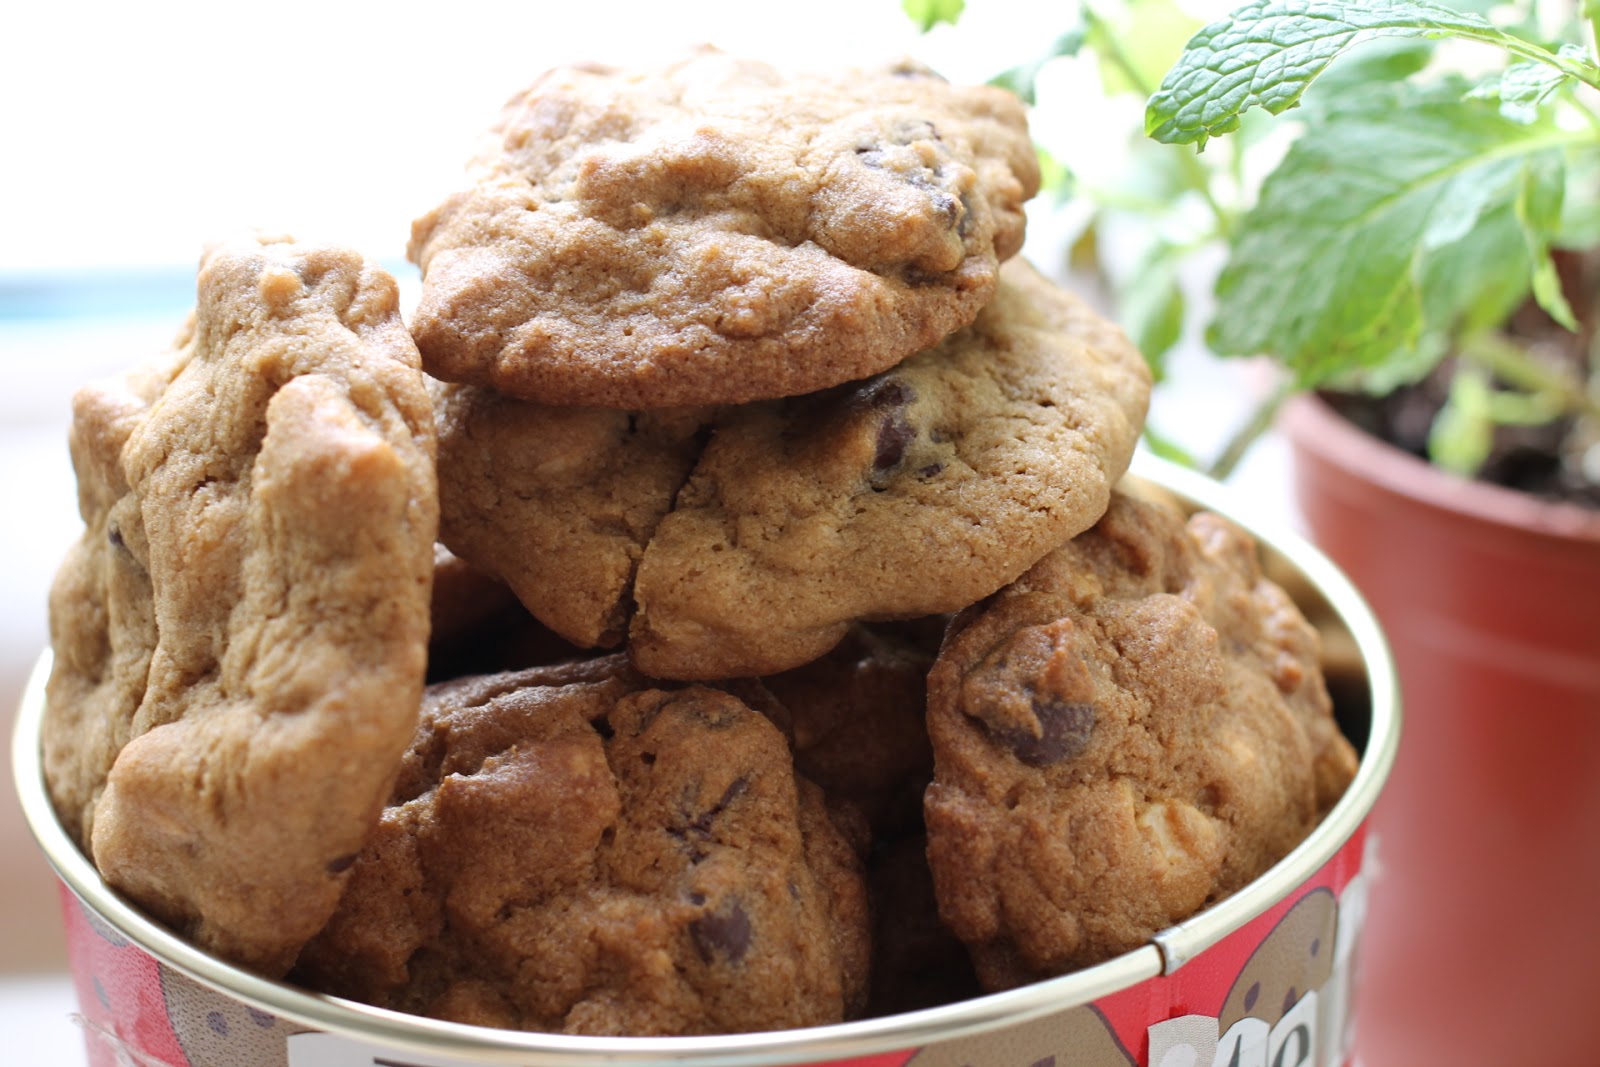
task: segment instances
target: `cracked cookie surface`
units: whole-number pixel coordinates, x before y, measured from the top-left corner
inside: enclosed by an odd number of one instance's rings
[[[1230,522],[1205,512],[1192,516],[1118,492],[1100,523],[1047,556],[1000,594],[958,616],[929,678],[929,727],[935,755],[935,779],[925,798],[930,858],[943,917],[968,945],[987,989],[1005,988],[1101,961],[1145,943],[1150,936],[1247,884],[1293,848],[1336,801],[1355,772],[1356,754],[1337,730],[1319,668],[1316,634],[1280,588],[1263,578],[1252,540]]]
[[[44,728],[45,767],[56,809],[109,884],[207,949],[266,973],[281,973],[334,909],[349,864],[379,809],[414,725],[424,676],[437,505],[432,416],[416,351],[401,321],[394,280],[350,251],[267,240],[221,246],[201,263],[197,310],[160,367],[79,391],[70,438],[86,530],[59,570],[51,596],[52,669]]]
[[[632,409],[734,403],[806,393],[881,371],[969,322],[995,291],[997,263],[1021,248],[1024,204],[1038,189],[1039,169],[1019,100],[992,87],[955,87],[915,64],[828,74],[794,74],[706,49],[654,71],[628,72],[592,64],[551,70],[509,102],[469,171],[472,184],[414,223],[410,252],[425,274],[413,330],[430,374],[546,403]]]
[[[634,412],[588,407],[559,407],[518,400],[476,385],[432,384],[438,428],[442,541],[457,555],[504,582],[540,621],[579,647],[612,647],[625,635],[634,574],[646,544],[686,478],[700,450],[709,413],[698,409]]]
[[[657,689],[615,655],[589,661],[456,681],[429,688],[418,733],[377,830],[355,865],[350,886],[333,920],[301,957],[298,977],[313,987],[402,1010],[485,1025],[572,1033],[655,1035],[752,1031],[836,1022],[860,1010],[866,994],[867,908],[859,862],[824,810],[820,789],[794,774],[786,738],[773,722],[730,691],[701,687]]]

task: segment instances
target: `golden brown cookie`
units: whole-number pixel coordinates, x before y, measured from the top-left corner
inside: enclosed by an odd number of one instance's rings
[[[434,546],[434,569],[427,679],[431,684],[473,674],[486,674],[549,664],[586,656],[584,651],[560,637],[533,617],[504,583],[451,553],[442,543]]]
[[[703,427],[710,413],[693,409],[635,413],[593,407],[560,407],[521,401],[478,386],[437,383],[432,387],[439,430],[441,538],[455,554],[504,581],[533,614],[566,639],[584,648],[616,646],[625,635],[635,569],[646,544],[686,478],[703,442]]]
[[[878,1016],[921,1010],[978,996],[983,992],[965,947],[941,920],[927,859],[925,837],[921,832],[879,843],[868,862],[868,883],[873,915],[872,962],[872,985],[867,1015]]]
[[[673,690],[656,688],[614,657],[454,682],[429,688],[420,729],[380,823],[358,861],[338,913],[302,956],[296,977],[315,988],[406,1011],[486,1025],[572,1033],[651,1035],[751,1031],[837,1022],[861,1008],[866,994],[867,906],[859,863],[824,811],[820,790],[794,774],[785,736],[768,719],[728,691],[696,686]]]
[[[1118,493],[1098,525],[1054,551],[997,596],[958,616],[929,679],[929,726],[937,764],[925,802],[931,858],[942,914],[971,950],[986,988],[1003,988],[1104,960],[1146,942],[1150,936],[1243,886],[1292,849],[1332,804],[1354,773],[1357,756],[1335,729],[1319,669],[1315,633],[1280,589],[1262,577],[1251,539],[1227,521],[1205,512],[1193,517]]]
[[[875,838],[921,830],[922,793],[932,776],[932,755],[926,731],[926,678],[938,648],[936,639],[930,647],[924,636],[893,624],[855,624],[841,642],[815,662],[761,680],[787,711],[791,723],[796,768],[823,788],[831,800],[855,804],[867,819]]]
[[[163,369],[82,391],[75,400],[72,443],[86,533],[61,568],[50,601],[54,667],[48,688],[44,743],[50,790],[64,821],[114,887],[206,948],[263,972],[281,972],[332,912],[350,863],[379,809],[415,722],[425,666],[433,543],[437,525],[433,422],[417,354],[399,317],[394,280],[349,251],[266,240],[218,248],[201,263],[196,312]]]
[[[913,618],[962,609],[1014,579],[1052,548],[1096,521],[1131,457],[1146,409],[1150,376],[1140,356],[1118,329],[1018,258],[1003,267],[1001,291],[974,324],[879,376],[823,393],[730,409],[723,414],[672,510],[656,527],[636,572],[630,651],[641,670],[654,677],[697,679],[776,673],[811,661],[833,647],[856,618]]]
[[[474,184],[413,224],[410,253],[425,275],[413,329],[430,373],[545,403],[634,409],[732,403],[806,393],[882,371],[967,323],[995,291],[997,263],[1021,248],[1024,201],[1038,189],[1039,171],[1020,101],[998,88],[953,86],[924,69],[907,63],[879,70],[787,75],[768,65],[704,49],[653,71],[628,72],[595,65],[553,69],[511,100],[469,172]]]

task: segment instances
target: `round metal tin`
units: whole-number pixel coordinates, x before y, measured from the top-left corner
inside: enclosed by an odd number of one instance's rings
[[[1141,454],[1132,472],[1176,494],[1191,506],[1224,514],[1308,582],[1347,629],[1360,655],[1371,708],[1357,777],[1332,812],[1290,855],[1244,889],[1124,956],[1063,977],[927,1010],[824,1027],[770,1033],[674,1038],[604,1038],[494,1030],[408,1015],[313,993],[240,970],[193,947],[137,910],[106,885],[59,825],[44,789],[39,739],[50,656],[42,655],[23,697],[13,743],[14,769],[26,820],[64,887],[63,902],[92,1065],[133,1063],[196,1067],[268,1064],[294,1067],[459,1067],[508,1063],[531,1067],[593,1067],[597,1064],[661,1064],[727,1067],[812,1063],[891,1067],[976,1063],[1033,1067],[1053,1055],[1059,1065],[1162,1067],[1175,1063],[1254,1062],[1324,1067],[1348,1062],[1352,972],[1365,896],[1366,820],[1394,761],[1400,726],[1398,687],[1387,642],[1361,595],[1319,551],[1292,532],[1255,523],[1226,487],[1179,467]],[[1314,914],[1336,943],[1308,934],[1322,989],[1291,988],[1276,1004],[1240,980],[1284,953],[1280,941]],[[114,1002],[131,997],[142,1006],[120,1012]],[[128,989],[109,990],[106,974],[115,974]]]

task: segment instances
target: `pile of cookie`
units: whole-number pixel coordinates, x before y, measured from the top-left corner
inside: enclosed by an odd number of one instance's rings
[[[71,442],[85,529],[53,586],[44,757],[56,810],[110,884],[200,945],[247,968],[386,1007],[485,1025],[590,1034],[709,1034],[819,1025],[1008,987],[1106,960],[1246,884],[1303,838],[1349,783],[1356,757],[1333,723],[1313,632],[1234,526],[1120,482],[1139,436],[1151,379],[1122,333],[1017,256],[1039,173],[1020,102],[996,88],[954,86],[916,66],[798,75],[706,49],[656,71],[560,68],[511,99],[468,168],[469,185],[412,227],[422,296],[406,324],[394,280],[356,252],[261,236],[206,252],[195,311],[167,356],[75,396]]]

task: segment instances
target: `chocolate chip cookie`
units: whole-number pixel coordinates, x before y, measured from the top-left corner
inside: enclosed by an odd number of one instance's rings
[[[401,321],[394,280],[350,251],[263,240],[215,248],[201,264],[197,308],[170,358],[121,382],[86,388],[75,399],[71,441],[86,532],[61,567],[51,595],[52,670],[44,729],[46,771],[54,804],[109,884],[211,951],[263,972],[281,973],[333,910],[348,867],[379,809],[415,724],[425,667],[433,544],[437,526],[433,423],[417,353]]]
[[[545,403],[634,409],[733,403],[807,393],[882,371],[971,321],[995,291],[997,263],[1021,248],[1024,203],[1038,189],[1039,169],[1019,100],[998,88],[953,86],[918,65],[827,74],[794,74],[706,49],[656,70],[630,73],[594,64],[552,70],[510,101],[468,172],[473,183],[414,224],[409,252],[425,276],[413,330],[430,374]]]
[[[435,544],[427,681],[433,683],[473,674],[485,674],[549,664],[584,657],[585,652],[560,637],[533,617],[504,583],[454,555],[443,544]]]
[[[455,554],[504,581],[535,617],[568,640],[584,648],[615,646],[625,635],[635,568],[646,544],[689,473],[703,443],[703,429],[709,413],[694,409],[632,412],[590,407],[560,407],[518,400],[479,386],[436,383],[433,389],[439,433],[441,538]]]
[[[1357,756],[1336,730],[1320,674],[1314,632],[1279,587],[1263,579],[1251,539],[1223,518],[1203,513],[1193,517],[1119,493],[1098,525],[1053,552],[1000,594],[958,616],[929,679],[929,726],[937,765],[924,805],[941,914],[970,948],[986,988],[1004,988],[1100,961],[1129,949],[1248,883],[1296,845],[1334,802],[1355,771]]]
[[[296,977],[318,989],[397,1009],[478,1024],[571,1033],[652,1035],[750,1031],[836,1022],[860,1010],[866,996],[867,908],[859,861],[829,820],[818,788],[795,775],[783,732],[731,692],[702,686],[657,689],[617,656],[461,681],[429,688],[418,732],[377,830],[353,866],[351,882],[334,918],[302,956]]]
[[[1145,413],[1150,379],[1141,357],[1119,330],[1019,258],[1003,267],[1001,290],[972,325],[881,375],[819,394],[729,409],[716,422],[711,439],[643,553],[634,582],[630,651],[641,670],[654,677],[696,679],[776,673],[813,660],[831,648],[857,618],[909,618],[951,612],[979,600],[1014,579],[1047,552],[1097,520],[1132,454]]]
[[[854,624],[843,640],[820,659],[795,669],[761,680],[786,710],[792,725],[795,766],[834,800],[855,804],[869,822],[875,839],[920,830],[922,794],[932,775],[932,755],[926,731],[926,678],[937,650],[937,639],[929,645],[925,635],[894,624]]]

